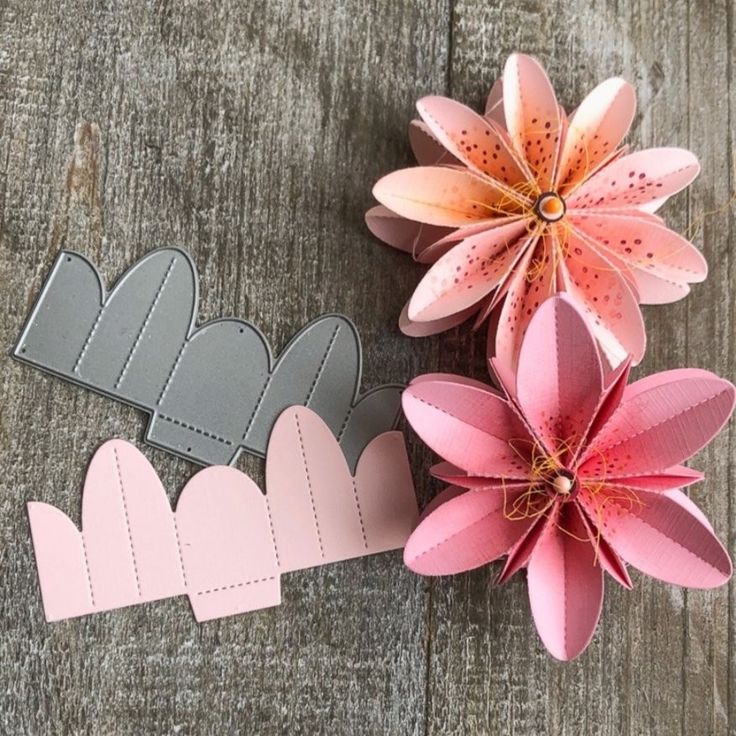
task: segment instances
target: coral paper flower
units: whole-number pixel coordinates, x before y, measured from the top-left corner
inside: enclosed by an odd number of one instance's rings
[[[534,58],[515,53],[507,61],[502,79],[492,88],[484,117],[448,97],[425,97],[417,105],[422,121],[410,125],[410,139],[420,166],[392,172],[375,184],[374,195],[381,204],[367,213],[367,223],[374,234],[391,245],[412,252],[418,260],[434,264],[417,287],[399,321],[405,333],[414,335],[431,334],[453,327],[476,313],[477,327],[497,308],[495,354],[510,363],[516,360],[521,339],[533,312],[545,297],[564,290],[582,307],[596,336],[614,365],[630,354],[636,365],[645,351],[645,334],[638,303],[670,303],[688,294],[690,283],[704,280],[707,269],[702,255],[690,242],[665,227],[653,212],[670,196],[690,184],[700,169],[694,154],[678,148],[650,149],[630,154],[620,144],[635,114],[634,89],[622,79],[611,78],[594,89],[569,118],[560,107],[545,71]]]
[[[496,368],[506,396],[479,382],[440,373],[418,378],[404,391],[406,417],[420,437],[446,461],[434,467],[432,473],[453,485],[434,501],[405,546],[404,561],[415,572],[426,575],[447,575],[473,569],[507,555],[499,583],[526,567],[532,615],[544,644],[557,659],[572,659],[586,648],[596,628],[602,605],[604,571],[626,588],[632,587],[626,564],[667,582],[695,588],[710,588],[726,583],[732,572],[731,560],[702,513],[680,489],[703,478],[701,474],[680,464],[706,445],[723,426],[733,411],[735,391],[730,383],[706,371],[693,369],[666,371],[626,385],[630,360],[611,371],[604,370],[595,341],[581,314],[565,294],[548,299],[531,320],[514,373]]]

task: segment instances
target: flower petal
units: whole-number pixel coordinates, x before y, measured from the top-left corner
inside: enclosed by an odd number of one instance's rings
[[[489,121],[466,106],[449,98],[438,96],[431,96],[420,99],[417,108],[422,118],[437,140],[454,156],[475,171],[496,180],[510,189],[516,184],[526,180],[526,175],[500,135],[496,131]]]
[[[455,232],[453,228],[440,227],[412,221],[400,216],[380,204],[368,210],[365,217],[367,226],[374,235],[385,243],[397,249],[411,254],[415,259],[420,260],[423,252],[430,246],[450,233]],[[436,250],[436,259],[442,255],[441,251]]]
[[[523,479],[528,476],[528,466],[518,450],[511,447],[510,441],[530,442],[528,432],[508,403],[489,388],[485,389],[450,379],[414,380],[403,393],[403,408],[409,423],[426,444],[443,458],[471,475]]]
[[[512,371],[516,370],[519,350],[529,322],[532,316],[541,303],[552,294],[556,292],[556,274],[551,258],[553,246],[549,236],[545,235],[540,238],[535,246],[529,245],[516,265],[513,275],[508,279],[495,337],[495,356],[498,361]]]
[[[482,490],[494,490],[501,492],[512,490],[518,490],[529,485],[527,480],[509,480],[505,478],[498,478],[469,475],[464,471],[451,463],[443,462],[433,465],[430,469],[430,473],[433,477],[463,489]]]
[[[374,185],[373,194],[378,201],[392,211],[411,220],[444,227],[459,227],[482,221],[493,221],[495,206],[506,196],[489,181],[465,169],[441,166],[419,166],[395,171],[385,176]]]
[[[581,471],[588,477],[603,478],[623,475],[633,475],[663,471],[689,458],[711,441],[728,420],[733,410],[735,391],[731,383],[705,371],[686,371],[665,372],[658,375],[656,380],[644,380],[645,389],[641,390],[636,383],[628,387],[619,406],[593,440],[581,459]]]
[[[486,220],[480,223],[459,228],[451,229],[449,233],[426,248],[417,260],[422,263],[434,263],[454,246],[466,239],[498,228],[503,227],[522,220],[521,216],[498,217],[490,221]]]
[[[669,282],[682,283],[695,283],[703,281],[707,274],[707,263],[698,249],[683,237],[662,225],[643,218],[601,213],[587,213],[583,210],[579,213],[573,211],[569,213],[570,223],[591,239],[597,249],[605,255],[610,254],[631,270],[636,279],[636,272],[643,272]]]
[[[610,262],[597,252],[573,229],[569,231],[565,250],[567,254],[560,269],[564,273],[565,289],[583,308],[592,330],[613,365],[617,365],[630,354],[634,365],[642,359],[645,350],[646,338],[643,321],[636,299],[622,275]]]
[[[653,492],[664,492],[682,488],[703,480],[704,476],[701,472],[682,465],[677,465],[666,470],[651,474],[646,474],[626,476],[611,476],[606,478],[606,484],[637,490],[645,490]]]
[[[562,126],[560,111],[553,88],[543,68],[534,58],[520,54],[512,54],[506,63],[503,75],[504,108],[507,126],[511,139],[519,155],[525,158],[537,180],[540,191],[548,191],[554,179]]]
[[[492,561],[506,553],[526,530],[533,520],[510,521],[504,516],[505,496],[493,491],[469,491],[443,502],[424,518],[409,538],[404,549],[404,562],[413,571],[423,575],[446,575],[459,573],[479,567]]]
[[[723,584],[730,578],[732,571],[731,561],[725,549],[707,525],[684,505],[665,494],[638,490],[634,502],[627,503],[604,492],[597,494],[594,500],[588,499],[583,502],[593,506],[593,512],[603,516],[605,524],[604,534],[614,549],[630,564],[646,574],[669,583],[695,588],[712,588]],[[596,511],[595,504],[602,504],[606,498],[605,507]]]
[[[476,304],[494,289],[512,266],[528,239],[526,221],[515,221],[509,224],[469,237],[454,247],[434,264],[418,285],[409,303],[408,316],[413,322],[433,321],[455,314]]]
[[[437,508],[451,499],[467,492],[467,489],[455,486],[448,486],[431,499],[427,505],[422,511],[419,517],[418,523],[420,523]]]
[[[605,387],[593,420],[587,429],[584,444],[589,444],[614,412],[620,403],[627,384],[631,368],[631,360],[627,358],[605,377]],[[581,445],[581,449],[585,446]]]
[[[712,532],[714,531],[710,522],[701,509],[681,490],[674,489],[663,492],[663,494],[678,504],[695,517],[706,527]]]
[[[567,296],[559,295],[547,299],[538,309],[530,322],[520,350],[516,380],[516,399],[532,428],[551,454],[562,453],[561,462],[566,462],[575,452],[596,411],[603,388],[603,372],[596,343],[582,315]]]
[[[528,583],[531,608],[537,630],[544,644],[553,656],[561,660],[571,660],[583,652],[591,640],[596,628],[602,608],[604,587],[603,570],[597,562],[594,548],[575,504],[567,503],[559,510],[559,518],[553,516],[535,547],[528,564]]]
[[[422,166],[451,165],[461,165],[460,161],[447,150],[423,121],[413,120],[409,125],[409,142],[418,164]]]
[[[425,337],[441,333],[451,329],[461,324],[471,317],[477,310],[477,306],[474,305],[453,315],[436,320],[430,321],[414,322],[408,317],[409,302],[407,302],[402,310],[399,319],[399,327],[402,333],[410,337]]]
[[[659,305],[673,303],[682,299],[690,293],[690,287],[686,284],[665,280],[640,270],[630,271],[633,282],[633,288],[640,304],[655,304]],[[625,267],[622,262],[621,267]]]
[[[527,566],[531,555],[534,550],[536,544],[546,527],[547,523],[547,518],[543,515],[539,515],[525,533],[509,551],[507,558],[501,571],[495,581],[497,585],[503,585],[520,570]]]
[[[677,148],[654,148],[641,151],[622,157],[602,169],[581,186],[567,202],[568,209],[603,208],[621,208],[647,204],[680,191],[693,181],[700,169],[697,159],[690,151]]]
[[[557,190],[564,193],[585,179],[609,156],[614,152],[628,131],[634,116],[636,105],[636,99],[633,87],[623,79],[611,78],[601,83],[587,95],[570,119],[568,131],[562,149],[557,180]]]

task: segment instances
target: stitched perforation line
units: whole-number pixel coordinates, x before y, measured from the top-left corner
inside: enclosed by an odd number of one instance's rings
[[[690,411],[719,397],[722,393],[720,391],[709,396],[694,404],[689,405],[684,409],[661,420],[635,433],[617,441],[613,444],[605,446],[599,449],[600,452],[608,452],[660,426],[665,424]]]
[[[161,404],[169,388],[172,381],[181,361],[183,354],[188,343],[186,338],[180,349],[173,364],[165,383],[157,400],[157,406]]]
[[[468,530],[486,521],[490,517],[498,513],[499,509],[494,509],[470,524],[442,539],[424,550],[413,558],[415,561],[437,549],[456,537],[464,533]]]
[[[304,405],[308,407],[324,370],[329,356],[337,338],[341,325],[337,324],[328,344],[314,379],[311,385]]]
[[[115,389],[119,388],[131,363],[135,353],[149,324],[153,314],[162,294],[171,273],[176,263],[175,256],[171,261],[161,282],[156,292],[152,303],[149,309],[128,355],[115,385]]]
[[[136,584],[138,595],[140,598],[142,594],[138,570],[132,535],[124,486],[122,476],[117,448],[113,446],[113,451],[118,483],[122,501],[127,532]]]
[[[234,445],[231,441],[223,437],[221,437],[201,428],[178,419],[164,414],[158,413],[157,416],[166,421],[189,430],[213,440],[224,444],[228,446]]]
[[[82,544],[84,561],[85,565],[87,580],[89,588],[91,602],[93,609],[96,606],[89,564],[89,560],[87,550],[85,538],[84,529],[80,533]]]
[[[261,391],[257,399],[242,436],[241,443],[245,443],[248,434],[255,420],[257,414],[260,408],[273,376],[273,372],[268,374],[268,375]]]
[[[102,305],[90,330],[79,354],[73,366],[72,372],[77,373],[84,357],[99,326],[101,320],[105,311],[105,307]]]
[[[337,441],[339,444],[342,440],[352,415],[356,407],[355,405],[351,405],[349,409],[337,435]]]
[[[366,550],[368,549],[368,543],[361,509],[358,492],[356,481],[355,477],[351,478],[355,501],[358,517],[360,523],[363,542]]]
[[[294,415],[301,452],[304,470],[308,488],[310,500],[315,526],[321,557],[324,558],[324,551],[314,499],[309,471],[305,451],[301,429],[298,414]]]
[[[176,515],[176,513],[171,513],[172,517],[180,564],[183,582],[185,589],[188,588],[188,583],[186,574],[182,548]]]
[[[200,596],[237,588],[275,580],[275,576],[271,576],[258,579],[251,580],[220,587],[210,589],[196,592],[196,595]]]
[[[631,515],[639,522],[644,525],[653,530],[658,534],[664,537],[669,541],[686,552],[687,554],[704,563],[713,569],[720,571],[718,567],[705,558],[698,554],[688,547],[683,544],[679,541],[665,534],[662,530],[645,520],[641,516]],[[626,510],[621,504],[614,501],[614,504]]]
[[[275,534],[275,532],[270,505],[267,493],[265,496],[265,501],[268,519],[269,523],[269,527],[274,549],[276,565],[280,568],[281,566]]]

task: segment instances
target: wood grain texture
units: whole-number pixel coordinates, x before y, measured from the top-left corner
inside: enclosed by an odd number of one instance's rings
[[[700,156],[704,171],[690,191],[668,203],[666,217],[677,230],[694,229],[711,267],[709,279],[678,305],[645,308],[650,347],[638,375],[685,365],[705,367],[733,379],[736,267],[731,252],[735,211],[723,209],[734,187],[734,5],[732,0],[429,0],[422,3],[349,0],[193,3],[5,0],[0,6],[0,388],[0,731],[1,735],[346,734],[725,735],[736,731],[736,588],[689,593],[637,576],[633,593],[609,584],[601,625],[589,651],[566,666],[549,659],[533,631],[523,579],[492,590],[493,569],[431,582],[412,576],[394,553],[285,576],[281,608],[199,626],[181,598],[48,626],[43,619],[24,504],[30,498],[54,503],[78,521],[79,493],[87,459],[100,442],[114,435],[141,441],[143,415],[15,363],[6,357],[58,247],[73,248],[96,260],[109,280],[154,246],[179,245],[191,250],[201,275],[201,320],[232,314],[252,319],[277,346],[308,320],[325,311],[343,311],[355,320],[363,336],[365,386],[441,369],[483,376],[483,336],[460,331],[420,341],[402,337],[394,325],[401,307],[424,269],[374,241],[361,222],[376,178],[410,161],[405,129],[418,96],[445,92],[478,108],[509,52],[519,49],[541,57],[568,108],[603,77],[621,73],[637,86],[639,109],[631,138],[633,145],[686,145]],[[734,429],[729,430],[696,460],[708,479],[692,491],[733,553],[736,543]],[[194,466],[146,447],[173,499]],[[430,455],[412,441],[412,461],[422,502],[438,489],[424,477]],[[260,481],[261,461],[248,459],[241,465]]]

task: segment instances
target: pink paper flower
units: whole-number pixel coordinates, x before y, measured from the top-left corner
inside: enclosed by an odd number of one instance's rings
[[[374,194],[381,204],[367,213],[367,224],[379,238],[398,248],[412,252],[419,261],[434,264],[417,287],[399,321],[406,334],[423,335],[444,331],[476,314],[476,328],[497,308],[495,354],[512,365],[531,315],[547,295],[565,291],[581,306],[597,338],[614,365],[630,354],[636,365],[645,351],[645,333],[638,304],[674,302],[689,293],[689,284],[704,280],[708,268],[700,252],[685,239],[667,228],[653,212],[671,195],[689,185],[700,169],[694,154],[678,148],[649,149],[631,154],[621,144],[635,113],[634,89],[622,79],[612,77],[595,88],[568,119],[558,102],[547,75],[536,60],[516,53],[507,60],[503,76],[491,90],[484,117],[446,97],[425,97],[416,105],[423,121],[410,125],[410,140],[420,166],[392,172],[375,185]]]
[[[730,383],[706,371],[694,369],[666,371],[626,385],[630,360],[609,372],[603,368],[595,340],[573,302],[565,295],[548,299],[531,319],[514,373],[493,362],[506,396],[481,383],[455,376],[438,374],[419,377],[404,391],[404,413],[419,436],[446,461],[433,468],[433,475],[453,484],[434,501],[405,546],[404,559],[409,568],[423,575],[448,575],[472,569],[507,555],[499,583],[526,567],[532,613],[539,633],[548,650],[559,659],[572,659],[586,648],[596,628],[602,605],[604,571],[625,587],[632,587],[626,564],[667,582],[695,588],[711,588],[725,583],[732,574],[731,560],[702,513],[680,489],[703,478],[701,474],[680,464],[706,445],[724,425],[733,411],[735,391]]]

